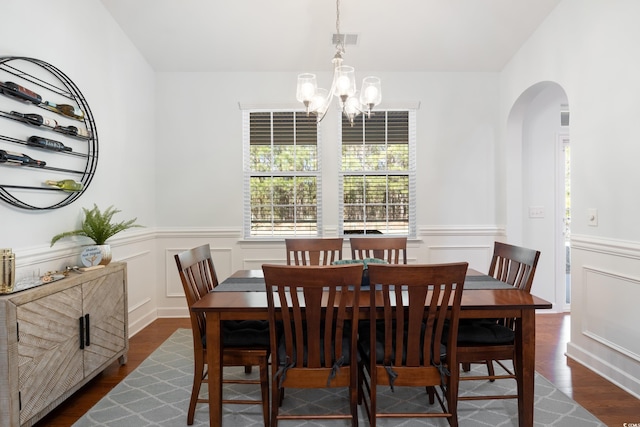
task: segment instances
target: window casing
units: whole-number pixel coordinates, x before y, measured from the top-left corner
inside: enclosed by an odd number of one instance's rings
[[[415,163],[415,110],[388,110],[376,111],[368,119],[365,114],[357,116],[352,127],[347,117],[342,118],[340,129],[341,148],[339,186],[339,220],[340,234],[378,234],[416,236],[415,215]]]
[[[319,130],[314,116],[307,117],[305,112],[283,111],[245,110],[243,114],[244,154],[244,233],[246,238],[294,236],[317,236],[321,228],[321,190],[320,139]]]

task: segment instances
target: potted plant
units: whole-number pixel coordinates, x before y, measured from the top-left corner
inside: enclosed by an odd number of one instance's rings
[[[80,229],[65,232],[55,235],[51,240],[51,247],[59,240],[63,238],[75,236],[85,236],[92,240],[99,249],[102,258],[99,264],[106,265],[111,261],[111,253],[110,246],[106,242],[109,238],[122,231],[135,227],[142,227],[141,225],[135,224],[137,217],[126,221],[114,222],[112,220],[113,216],[121,211],[110,205],[103,213],[95,203],[93,209],[82,208],[84,212],[84,218]]]

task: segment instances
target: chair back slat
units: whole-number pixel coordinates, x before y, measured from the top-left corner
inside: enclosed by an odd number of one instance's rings
[[[290,239],[285,239],[285,243],[287,255],[287,265],[330,265],[335,261],[342,259],[343,238],[292,238]]]
[[[376,291],[371,293],[371,306],[382,307],[382,312],[378,316],[372,309],[370,323],[370,334],[377,339],[370,339],[370,354],[376,354],[376,341],[383,343],[383,364],[397,369],[403,367],[441,367],[440,342],[447,318],[449,325],[449,333],[456,334],[463,286],[468,265],[467,263],[432,265],[393,265],[375,264],[369,265],[370,282],[376,284]],[[384,323],[383,334],[377,319]],[[453,335],[453,349],[455,353],[455,335]]]
[[[493,255],[488,274],[499,280],[510,284],[516,288],[530,292],[532,285],[535,272],[541,252],[531,249],[507,244],[499,242],[495,242]]]
[[[390,264],[407,264],[406,248],[407,244],[407,237],[349,237],[352,259],[356,259],[375,258],[384,260]]]

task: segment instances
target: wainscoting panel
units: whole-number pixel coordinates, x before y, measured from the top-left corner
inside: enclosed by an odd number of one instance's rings
[[[127,264],[129,335],[133,335],[157,318],[157,303],[156,292],[149,291],[157,287],[155,234],[145,228],[142,234],[138,233],[133,235],[125,233],[119,234],[113,237],[112,250],[114,260],[126,262]]]
[[[637,328],[640,323],[640,243],[600,238],[593,236],[572,234],[571,242],[571,339],[567,346],[567,357],[579,362],[601,375],[628,392],[640,398],[640,333]]]
[[[583,302],[583,308],[582,333],[608,347],[640,362],[640,340],[638,334],[638,318],[640,295],[640,281],[636,278],[587,267],[584,267]],[[619,298],[622,294],[625,298]]]

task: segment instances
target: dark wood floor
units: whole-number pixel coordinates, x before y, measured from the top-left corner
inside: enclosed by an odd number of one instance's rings
[[[640,400],[632,396],[576,362],[567,359],[564,355],[570,332],[570,316],[563,314],[543,314],[537,316],[536,357],[536,370],[553,383],[566,394],[571,397],[609,426],[622,426],[626,423],[640,423]],[[137,366],[178,328],[190,328],[189,319],[159,319],[130,339],[130,348],[127,365],[119,366],[116,362],[36,425],[36,426],[69,427],[96,403]]]

